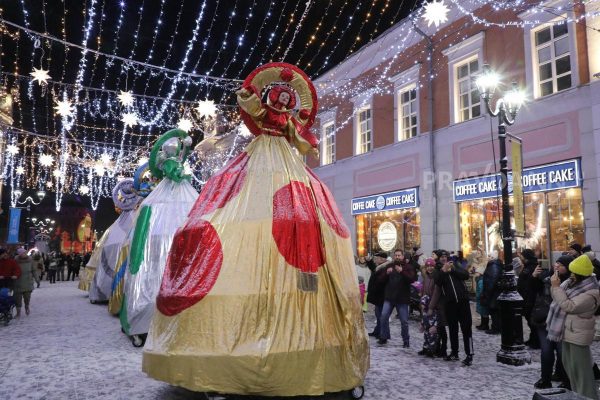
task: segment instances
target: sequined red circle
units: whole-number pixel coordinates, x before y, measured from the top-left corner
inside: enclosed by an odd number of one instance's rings
[[[311,191],[306,185],[296,180],[278,190],[273,196],[273,217],[272,234],[279,251],[288,263],[303,272],[316,273],[319,267],[325,263],[325,257],[320,230],[319,220]]]
[[[323,217],[327,223],[337,234],[343,238],[347,238],[350,236],[350,232],[341,215],[333,196],[329,190],[309,168],[305,168],[310,178],[311,187],[314,193],[318,207]]]
[[[220,239],[216,231],[208,221],[202,220],[191,221],[176,233],[169,255],[156,303],[159,311],[164,315],[173,316],[201,301],[213,287],[217,279],[223,263],[223,253]]]

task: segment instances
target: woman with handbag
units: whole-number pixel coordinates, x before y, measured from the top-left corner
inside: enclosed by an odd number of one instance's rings
[[[594,314],[600,302],[600,288],[597,280],[593,273],[593,266],[589,258],[584,255],[578,257],[569,264],[570,278],[561,283],[557,270],[550,278],[552,301],[547,320],[548,339],[555,342],[562,342],[562,362],[571,384],[573,391],[589,398],[598,400],[598,389],[595,382],[592,367],[593,363],[590,348],[595,332],[595,323]]]
[[[543,270],[538,267],[532,274],[534,278],[544,281],[544,287],[542,292],[538,294],[532,313],[530,322],[531,326],[535,327],[540,342],[541,352],[541,378],[533,386],[538,389],[552,388],[551,380],[559,380],[562,382],[561,387],[569,387],[569,383],[561,359],[561,343],[548,340],[548,332],[546,328],[546,319],[552,302],[551,291],[550,277],[556,270],[561,283],[569,278],[570,274],[567,266],[575,259],[567,254],[558,258],[552,271]],[[556,366],[554,376],[552,373],[554,365],[556,359]]]

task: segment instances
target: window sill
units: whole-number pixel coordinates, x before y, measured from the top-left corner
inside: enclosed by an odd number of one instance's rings
[[[561,95],[565,95],[578,89],[580,87],[578,86],[573,86],[573,87],[557,92],[544,96],[539,96],[531,101],[536,102],[561,96]]]
[[[456,122],[449,124],[448,127],[452,127],[454,126],[466,124],[473,123],[476,121],[480,121],[486,118],[486,114],[484,113],[483,112],[480,116],[464,121]]]

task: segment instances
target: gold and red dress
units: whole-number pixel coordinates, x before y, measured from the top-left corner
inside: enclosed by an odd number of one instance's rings
[[[276,396],[313,395],[346,390],[362,384],[369,365],[369,351],[349,234],[330,192],[304,163],[291,144],[306,153],[316,145],[289,114],[290,104],[277,104],[277,99],[264,105],[254,89],[249,87],[238,92],[239,106],[256,122],[261,131],[244,151],[207,182],[183,227],[177,232],[172,245],[143,355],[143,370],[151,377],[196,391]],[[294,68],[293,77],[302,73]]]

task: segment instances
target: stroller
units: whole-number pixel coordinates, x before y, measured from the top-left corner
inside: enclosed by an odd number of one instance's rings
[[[4,287],[0,289],[0,323],[3,322],[5,326],[9,324],[10,320],[13,319],[13,311],[15,307],[15,302],[12,291],[8,288]]]

